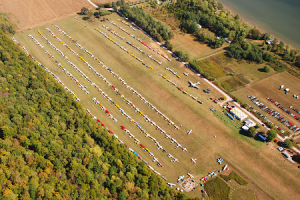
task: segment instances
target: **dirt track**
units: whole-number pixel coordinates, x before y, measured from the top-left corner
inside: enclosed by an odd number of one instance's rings
[[[86,7],[90,9],[95,9],[87,0],[65,0],[61,1],[53,0],[11,0],[7,1],[2,1],[0,7],[0,13],[7,13],[9,17],[11,22],[17,25],[18,30],[22,30],[34,27],[64,18],[75,14],[80,11],[81,7]],[[103,0],[97,0],[97,2],[106,2]],[[113,1],[109,0],[107,1]]]

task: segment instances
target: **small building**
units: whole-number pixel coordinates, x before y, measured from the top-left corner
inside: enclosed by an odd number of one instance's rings
[[[230,44],[231,42],[228,38],[224,38],[225,41]]]
[[[275,42],[272,40],[267,40],[266,43],[269,44],[273,44]]]
[[[233,116],[237,118],[238,120],[242,121],[248,117],[246,114],[236,107],[232,108],[230,111],[230,113],[234,115]]]
[[[257,124],[255,123],[250,119],[248,119],[243,122],[245,123],[244,126],[242,128],[243,130],[248,131],[250,128],[255,126]]]

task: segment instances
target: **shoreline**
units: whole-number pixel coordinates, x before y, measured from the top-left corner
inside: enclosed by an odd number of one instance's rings
[[[271,39],[277,38],[279,41],[283,41],[286,44],[290,45],[290,49],[295,49],[300,50],[300,46],[298,49],[295,45],[290,44],[292,43],[287,42],[281,37],[269,31],[268,31],[260,26],[259,26],[252,20],[250,20],[246,18],[241,14],[236,11],[237,10],[232,9],[232,7],[226,3],[224,3],[218,0],[217,2],[219,2],[223,4],[224,5],[224,9],[228,12],[229,11],[232,13],[230,14],[234,16],[238,14],[239,14],[242,20],[242,22],[248,25],[253,28],[256,26],[257,29],[262,33],[270,33],[271,37]]]

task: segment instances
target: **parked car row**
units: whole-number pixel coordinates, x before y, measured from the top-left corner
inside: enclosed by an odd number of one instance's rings
[[[269,114],[274,117],[286,126],[291,130],[295,132],[300,130],[297,126],[287,120],[284,120],[284,118],[280,113],[273,110],[268,107],[264,104],[260,102],[259,101],[255,96],[248,96],[254,104],[255,104],[260,108]],[[280,108],[285,111],[283,107],[277,102],[276,102],[272,99],[269,100]],[[268,122],[273,124],[273,123],[260,113],[258,111],[254,111],[258,114],[264,119]],[[275,127],[282,133],[284,133],[284,131],[279,127]],[[249,105],[247,106],[251,109],[254,109]],[[268,98],[267,98],[268,100],[270,99]]]

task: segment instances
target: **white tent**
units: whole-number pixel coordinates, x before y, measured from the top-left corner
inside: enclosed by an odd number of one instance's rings
[[[236,107],[232,108],[230,111],[238,120],[242,121],[247,118],[247,115],[239,109]]]

